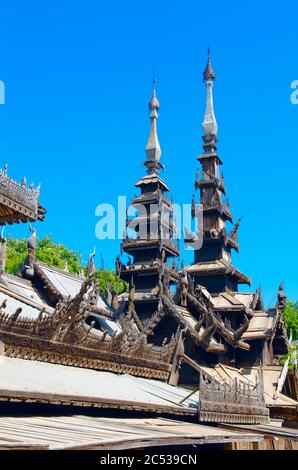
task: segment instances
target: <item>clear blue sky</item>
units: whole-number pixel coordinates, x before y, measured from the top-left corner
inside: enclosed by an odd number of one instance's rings
[[[147,104],[150,97],[153,72],[158,75],[158,95],[161,105],[159,124],[159,137],[163,152],[162,161],[167,166],[163,175],[171,189],[177,202],[191,201],[197,164],[196,159],[201,150],[201,123],[204,110],[204,88],[202,82],[202,71],[206,62],[206,48],[211,47],[213,63],[218,77],[214,91],[216,114],[219,126],[219,152],[224,164],[223,169],[234,218],[243,217],[240,233],[241,252],[234,256],[234,264],[254,279],[254,288],[262,284],[266,305],[273,302],[279,281],[284,279],[289,297],[298,299],[297,267],[298,263],[297,231],[298,107],[290,103],[290,83],[298,78],[297,55],[297,27],[298,7],[295,1],[252,1],[245,4],[234,1],[105,1],[18,1],[0,2],[0,79],[6,83],[6,104],[0,106],[0,145],[1,165],[8,161],[10,175],[19,180],[26,174],[28,181],[42,182],[41,201],[48,211],[45,222],[36,224],[39,236],[50,233],[56,241],[82,252],[86,260],[95,243],[98,252],[102,251],[106,266],[113,266],[119,245],[118,241],[98,242],[95,237],[95,207],[102,202],[115,202],[118,194],[131,198],[135,191],[134,184],[144,173],[141,164],[149,128]],[[7,232],[17,236],[27,235],[28,229],[24,226],[7,228]]]

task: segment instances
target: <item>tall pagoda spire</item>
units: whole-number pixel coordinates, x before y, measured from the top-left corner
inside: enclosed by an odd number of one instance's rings
[[[210,53],[210,48],[208,48],[208,61],[205,69],[203,75],[203,80],[206,86],[206,109],[202,125],[205,135],[210,135],[217,136],[218,126],[216,120],[214,111],[213,96],[213,83],[216,78],[215,72],[211,64]]]
[[[139,179],[135,185],[140,190],[140,194],[133,196],[130,206],[136,209],[137,214],[131,216],[127,215],[121,251],[127,254],[130,260],[126,265],[120,264],[120,278],[135,286],[136,310],[142,321],[151,317],[157,310],[160,300],[159,294],[160,288],[160,281],[163,275],[167,261],[171,258],[179,257],[179,249],[178,242],[175,238],[173,218],[174,207],[173,200],[168,198],[169,189],[167,185],[159,175],[159,170],[164,166],[160,163],[161,151],[157,134],[157,127],[158,111],[160,107],[156,94],[154,79],[152,97],[149,103],[149,115],[151,122],[151,127],[146,150],[147,159],[144,164],[147,170],[147,174]],[[180,279],[173,264],[170,276],[170,282],[175,284]]]
[[[145,150],[147,159],[145,165],[147,168],[147,173],[149,174],[158,173],[160,168],[163,168],[163,166],[160,162],[160,158],[162,153],[158,138],[157,132],[157,128],[158,112],[160,108],[160,105],[156,95],[156,80],[154,77],[153,82],[153,89],[152,96],[149,103],[149,115],[151,122],[151,126],[148,141]]]
[[[229,202],[224,199],[226,192],[223,176],[220,172],[221,160],[217,153],[218,129],[214,111],[213,94],[213,87],[216,76],[210,60],[210,51],[208,48],[208,60],[203,75],[203,81],[206,87],[206,108],[202,124],[203,130],[203,151],[198,158],[202,168],[201,179],[196,174],[195,190],[200,189],[200,199],[203,210],[203,243],[200,249],[195,251],[195,264],[190,267],[195,278],[195,282],[206,287],[211,292],[219,292],[227,290],[237,291],[239,284],[250,283],[250,279],[232,266],[231,249],[238,251],[238,235],[239,221],[228,235],[227,228],[227,222],[233,223]]]

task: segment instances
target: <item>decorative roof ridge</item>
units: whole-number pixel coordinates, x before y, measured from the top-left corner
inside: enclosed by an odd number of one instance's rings
[[[33,183],[28,187],[26,178],[24,177],[21,183],[18,182],[8,176],[8,167],[6,164],[3,170],[0,167],[0,192],[2,203],[15,210],[20,215],[16,218],[20,221],[26,222],[28,220],[33,221],[37,219],[43,221],[46,210],[41,205],[38,200],[40,193],[40,184],[35,188],[33,187]],[[7,220],[14,215],[14,214],[7,215]],[[11,221],[6,223],[12,223]],[[3,216],[4,220],[5,216]]]
[[[4,180],[7,184],[19,191],[28,195],[31,195],[37,200],[40,194],[40,184],[35,188],[34,188],[32,183],[30,186],[27,185],[26,178],[23,178],[22,182],[20,183],[8,176],[7,171],[7,167],[3,169],[1,167],[0,170],[0,179]]]

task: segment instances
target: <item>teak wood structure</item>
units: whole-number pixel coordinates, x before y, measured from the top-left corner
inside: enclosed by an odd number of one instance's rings
[[[28,241],[28,256],[17,277],[5,273],[6,240],[2,234],[0,241],[0,338],[4,360],[3,370],[11,379],[18,370],[19,380],[12,389],[1,383],[0,400],[8,402],[27,402],[128,410],[188,416],[203,422],[219,423],[266,424],[277,410],[297,411],[297,402],[282,392],[288,375],[287,364],[281,368],[276,357],[288,352],[289,342],[282,316],[286,301],[282,284],[279,288],[275,308],[265,311],[261,291],[251,292],[239,291],[239,285],[250,284],[250,279],[232,265],[231,250],[239,250],[238,235],[240,220],[228,232],[227,223],[233,223],[229,202],[225,201],[226,188],[220,170],[222,162],[217,152],[217,128],[212,97],[215,74],[209,57],[203,77],[206,87],[206,110],[203,122],[203,153],[197,158],[202,167],[196,174],[195,189],[200,191],[201,215],[193,196],[192,213],[194,218],[202,216],[202,246],[194,252],[194,263],[188,266],[177,267],[180,248],[175,236],[175,227],[173,198],[168,198],[169,188],[159,172],[163,168],[157,130],[158,112],[160,108],[155,89],[149,104],[151,126],[146,151],[146,174],[135,185],[141,192],[131,200],[138,213],[134,218],[128,214],[120,255],[116,260],[116,273],[130,285],[129,292],[119,296],[107,286],[105,298],[99,295],[98,285],[94,278],[94,253],[90,255],[86,276],[73,274],[44,264],[36,259],[36,230],[30,225],[31,235]],[[45,211],[38,201],[39,189],[28,188],[25,179],[20,185],[9,179],[6,168],[0,172],[1,186],[0,223],[43,220]],[[124,389],[126,375],[136,380],[134,391],[127,391],[127,398],[114,396],[109,384],[113,382],[112,374],[121,374]],[[41,387],[28,387],[22,373],[30,366],[41,375],[53,378],[47,392]],[[100,388],[96,397],[79,388],[78,382],[83,381],[88,389],[99,387],[99,377],[110,391],[106,393]],[[71,379],[67,394],[55,386],[55,376],[63,381],[69,374]],[[137,391],[139,385],[150,388],[150,395],[157,397],[155,401],[148,396],[138,396]],[[123,252],[128,256],[128,262],[123,262]]]

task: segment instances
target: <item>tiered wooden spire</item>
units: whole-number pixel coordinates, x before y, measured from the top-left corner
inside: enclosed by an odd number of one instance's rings
[[[250,283],[250,279],[231,266],[231,249],[238,251],[238,231],[240,220],[228,235],[226,226],[227,222],[233,222],[229,201],[223,199],[226,193],[224,179],[220,172],[221,160],[217,153],[218,127],[215,116],[213,98],[213,86],[216,75],[211,63],[210,50],[208,50],[208,61],[202,77],[206,87],[206,109],[202,124],[203,132],[203,152],[198,158],[202,168],[201,178],[196,174],[195,189],[200,189],[200,200],[203,207],[203,244],[201,248],[195,251],[195,262],[198,268],[196,274],[197,282],[205,286],[212,292],[220,292],[229,289],[236,291],[239,283]]]
[[[147,170],[147,175],[141,178],[135,185],[141,192],[140,196],[135,196],[131,202],[131,206],[137,210],[137,215],[131,218],[127,215],[125,234],[122,245],[122,251],[133,257],[133,261],[129,261],[128,265],[121,265],[120,276],[125,280],[135,285],[136,293],[136,303],[141,297],[143,303],[151,302],[155,299],[152,313],[156,311],[156,301],[158,301],[158,292],[164,265],[168,258],[179,256],[179,249],[174,236],[173,213],[173,201],[168,199],[167,194],[170,190],[159,174],[159,170],[164,166],[160,163],[161,151],[159,143],[156,124],[160,107],[154,86],[152,97],[149,103],[151,125],[149,139],[145,149],[147,158],[144,164]],[[173,267],[172,273],[178,280],[178,274]],[[142,312],[147,312],[145,307]]]

